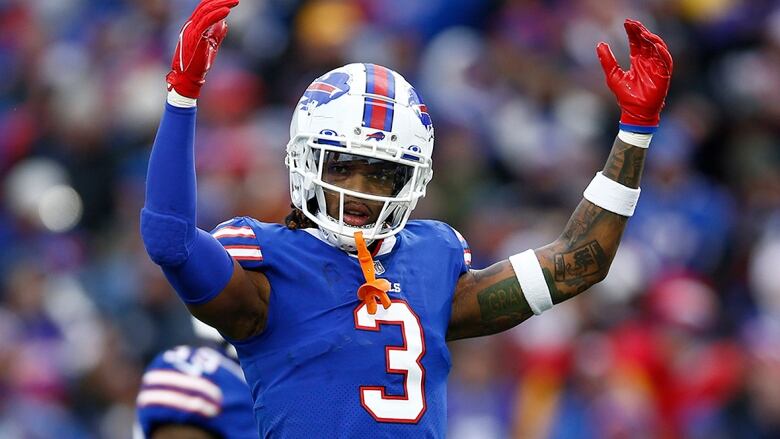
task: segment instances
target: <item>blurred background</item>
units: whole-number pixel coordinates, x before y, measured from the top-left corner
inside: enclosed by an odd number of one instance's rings
[[[601,168],[616,133],[619,110],[606,86],[593,48],[598,41],[608,41],[624,67],[628,61],[623,19],[638,18],[667,41],[675,58],[675,71],[661,127],[650,148],[640,203],[607,280],[587,293],[501,335],[454,343],[449,406],[449,438],[780,438],[780,153],[780,3],[776,0],[310,0],[245,0],[230,16],[230,30],[200,101],[197,146],[200,227],[207,229],[237,214],[279,223],[289,211],[288,176],[282,163],[292,109],[309,82],[334,67],[354,61],[381,63],[402,73],[423,94],[436,127],[435,178],[415,216],[445,220],[460,230],[470,242],[477,269],[527,248],[542,245],[557,237],[593,174]],[[138,225],[148,155],[165,98],[164,80],[179,30],[197,0],[0,0],[0,438],[129,438],[140,375],[146,362],[159,350],[194,340],[186,310],[143,250]]]

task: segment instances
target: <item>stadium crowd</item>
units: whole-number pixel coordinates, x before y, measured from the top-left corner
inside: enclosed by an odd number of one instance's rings
[[[291,113],[301,93],[317,74],[351,61],[375,62],[398,70],[424,95],[436,128],[435,177],[415,216],[443,219],[461,231],[471,245],[475,268],[554,239],[609,150],[617,130],[618,113],[593,50],[597,41],[609,41],[619,60],[627,67],[623,18],[638,18],[667,41],[675,58],[675,71],[661,126],[650,149],[640,202],[608,278],[589,292],[499,336],[455,342],[449,394],[450,438],[780,438],[780,278],[780,164],[780,4],[774,0],[354,0],[268,0],[243,2],[230,16],[230,31],[200,102],[197,147],[200,227],[208,229],[237,214],[279,223],[289,211],[288,175],[283,163]],[[158,351],[193,339],[188,313],[144,251],[138,225],[149,151],[165,99],[164,78],[179,28],[197,0],[0,0],[0,243],[0,438],[129,438],[142,368]]]

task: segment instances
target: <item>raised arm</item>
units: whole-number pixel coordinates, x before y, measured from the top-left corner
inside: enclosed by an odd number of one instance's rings
[[[627,72],[620,68],[607,44],[599,43],[597,53],[605,72],[607,84],[615,95],[622,111],[619,132],[603,169],[585,191],[584,196],[557,240],[543,247],[521,253],[482,270],[472,270],[461,277],[456,289],[448,335],[449,340],[486,335],[506,330],[560,302],[575,296],[606,277],[628,219],[632,214],[639,195],[639,186],[646,153],[652,134],[658,127],[659,117],[669,85],[673,64],[666,44],[637,21],[626,20],[625,26],[630,45],[631,67]]]
[[[147,177],[145,205],[141,213],[141,236],[150,258],[160,266],[171,284],[194,315],[229,337],[241,339],[259,332],[264,325],[270,286],[262,274],[243,270],[230,256],[218,241],[208,233],[196,227],[196,184],[194,158],[194,141],[196,110],[196,102],[208,71],[227,32],[225,18],[239,0],[203,0],[182,28],[172,62],[172,69],[166,78],[169,92],[168,99],[152,150]]]

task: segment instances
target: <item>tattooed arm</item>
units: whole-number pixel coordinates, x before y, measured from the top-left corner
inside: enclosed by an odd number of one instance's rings
[[[616,252],[628,218],[605,210],[583,199],[572,215],[560,237],[552,243],[535,250],[554,303],[559,303],[580,293],[605,278]],[[447,338],[451,340],[493,334],[515,326],[533,315],[509,261],[503,260],[483,270],[472,270],[462,276],[456,288]],[[603,175],[631,188],[638,188],[646,154],[646,149],[628,145],[617,138],[603,170]]]
[[[637,21],[627,19],[624,24],[629,42],[631,66],[628,71],[621,70],[607,43],[597,44],[596,51],[605,74],[607,85],[614,94],[621,109],[620,131],[602,172],[603,176],[630,188],[638,189],[649,136],[658,127],[673,68],[673,61],[665,42]],[[560,237],[552,243],[534,251],[553,302],[558,303],[575,296],[605,278],[616,252],[628,218],[608,211],[584,199],[576,209]],[[471,271],[463,275],[456,286],[448,332],[448,340],[492,334],[513,327],[533,315],[522,291],[511,263],[506,260],[480,271]],[[644,148],[628,144],[620,139],[625,139]]]

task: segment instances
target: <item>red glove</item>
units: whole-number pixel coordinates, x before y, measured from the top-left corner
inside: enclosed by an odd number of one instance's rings
[[[631,132],[642,133],[652,133],[658,128],[660,115],[669,86],[673,65],[673,61],[666,44],[660,37],[650,32],[638,21],[627,19],[624,24],[629,41],[631,66],[628,71],[621,70],[608,44],[602,42],[597,45],[596,51],[606,76],[606,83],[616,97],[621,110],[620,129]]]
[[[180,95],[194,99],[198,98],[202,86],[205,82],[205,77],[215,58],[220,45],[227,33],[227,25],[224,19],[228,16],[230,9],[238,5],[239,0],[203,0],[196,8],[189,19],[182,27],[172,61],[172,69],[166,77],[169,91],[173,89]]]

